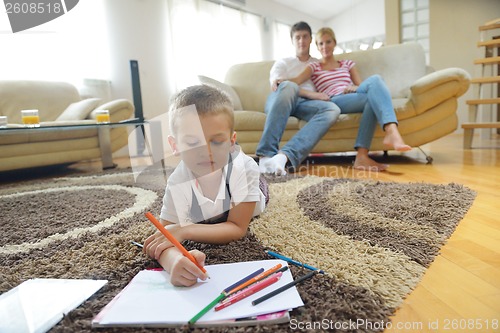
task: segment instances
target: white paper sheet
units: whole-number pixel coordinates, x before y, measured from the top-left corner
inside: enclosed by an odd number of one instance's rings
[[[216,298],[224,289],[260,268],[268,269],[280,263],[285,267],[287,262],[280,260],[257,261],[205,266],[211,278],[192,287],[174,287],[169,281],[169,275],[164,271],[141,271],[130,283],[94,320],[94,326],[115,324],[124,326],[142,324],[142,325],[161,326],[165,324],[176,325],[185,324],[202,309]],[[302,306],[303,302],[295,287],[291,288],[284,292],[254,307],[250,302],[293,280],[291,273],[287,269],[279,281],[247,298],[220,311],[211,310],[200,319],[198,323],[246,317],[270,313]]]
[[[78,306],[108,282],[105,280],[83,280],[61,279],[33,279],[24,282],[15,288],[5,293],[0,296],[0,332],[5,333],[44,333],[61,320],[63,316]]]

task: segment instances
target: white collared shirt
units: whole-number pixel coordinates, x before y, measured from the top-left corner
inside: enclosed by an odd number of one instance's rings
[[[288,57],[276,61],[271,69],[270,74],[270,84],[272,85],[273,82],[278,79],[289,79],[293,78],[297,76],[311,63],[318,62],[319,60],[311,56],[307,61],[302,62],[296,57]],[[309,80],[300,85],[300,87],[306,90],[312,91],[316,91],[315,87],[311,80]]]
[[[200,222],[201,221],[194,221],[191,216],[192,195],[195,195],[205,220],[224,213],[223,202],[226,196],[226,183],[227,165],[223,170],[218,192],[214,201],[204,195],[193,174],[182,161],[181,161],[169,178],[167,184],[160,217],[172,223],[179,223],[183,225]],[[231,200],[232,206],[242,202],[257,202],[252,216],[258,216],[265,208],[265,197],[259,187],[259,179],[260,175],[257,163],[250,157],[240,151],[233,155],[232,169],[229,181],[229,186],[231,193]]]

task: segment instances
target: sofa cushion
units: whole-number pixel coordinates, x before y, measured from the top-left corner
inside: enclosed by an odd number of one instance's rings
[[[354,61],[363,80],[372,75],[377,74],[381,75],[385,82],[390,92],[392,98],[408,98],[410,95],[410,87],[416,80],[426,75],[427,73],[425,54],[422,47],[419,43],[408,43],[403,46],[399,45],[393,45],[385,46],[379,49],[364,51],[358,51],[346,54],[336,55],[336,60],[349,59]]]
[[[100,104],[101,100],[100,98],[89,98],[71,104],[62,112],[56,120],[57,121],[83,120],[87,118],[91,111],[92,111]]]
[[[235,131],[262,131],[264,127],[266,121],[266,117],[265,113],[261,112],[249,111],[235,111]],[[286,126],[286,130],[299,129],[299,120],[294,117],[289,117]]]
[[[242,105],[239,97],[235,90],[230,86],[211,78],[202,75],[198,75],[198,78],[201,84],[205,84],[216,88],[226,93],[230,98],[232,102],[234,110],[242,110]]]
[[[226,74],[224,82],[232,87],[238,94],[242,104],[243,110],[252,111],[264,112],[267,97],[271,91],[269,80],[269,73],[274,61],[265,61],[261,62],[258,62],[233,65]]]
[[[52,121],[56,119],[68,105],[81,100],[76,87],[71,84],[63,82],[41,81],[9,80],[0,80],[0,115],[7,115],[9,123],[21,123],[21,117],[20,110],[31,109],[39,109],[40,121]]]

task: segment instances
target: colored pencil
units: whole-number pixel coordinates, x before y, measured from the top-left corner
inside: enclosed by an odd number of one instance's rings
[[[240,280],[228,287],[223,291],[226,295],[226,296],[230,294],[230,291],[254,277],[264,272],[264,268],[261,268],[256,271],[252,273]]]
[[[186,257],[196,265],[202,272],[207,273],[206,269],[199,264],[196,260],[168,230],[149,212],[146,212],[145,215],[155,226],[180,252]]]
[[[271,275],[264,279],[259,281],[231,297],[227,299],[227,301],[222,303],[215,307],[215,311],[219,311],[225,308],[246,298],[278,281],[281,277],[283,273],[279,272]]]
[[[134,241],[130,241],[131,243],[132,244],[138,247],[143,248],[143,245],[139,243]]]
[[[259,281],[258,281],[253,284],[247,287],[232,294],[228,295],[228,297],[222,300],[221,303],[227,302],[228,301],[233,297],[239,294],[244,292],[253,285],[259,282]],[[286,272],[284,271],[288,270],[288,266],[283,266],[285,267],[282,267],[273,274],[276,274],[282,272]],[[263,280],[259,280],[261,281]]]
[[[256,305],[261,303],[278,294],[292,287],[305,280],[310,278],[317,273],[319,273],[319,269],[318,271],[312,271],[305,275],[269,293],[253,301],[252,300],[252,305]]]
[[[195,323],[205,314],[211,309],[219,302],[224,298],[227,296],[223,293],[222,293],[210,303],[197,314],[191,319],[190,319],[188,323],[191,325]]]
[[[324,270],[320,270],[310,265],[306,264],[300,262],[290,258],[274,252],[266,250],[265,252],[271,256],[276,257],[274,258],[280,259],[297,266],[306,268],[313,271],[319,271],[319,273],[324,274]]]
[[[239,285],[228,292],[227,295],[232,294],[258,281],[263,279],[268,276],[280,269],[282,265],[281,264],[277,264],[270,269],[266,271],[265,271],[258,275]]]
[[[236,282],[224,289],[224,291],[213,301],[203,309],[197,314],[187,323],[192,324],[193,324],[198,320],[212,308],[219,302],[223,300],[228,295],[226,291],[232,289],[242,283],[263,272],[264,270],[265,269],[261,268],[260,269],[252,273],[246,277]]]
[[[245,288],[250,288],[248,287],[244,288],[246,289],[242,289],[235,292],[231,294],[227,294],[228,296],[228,298],[223,299],[221,302],[223,303],[227,301],[232,297],[235,296],[240,293],[244,292],[247,289]],[[274,272],[274,274],[281,272],[285,272],[290,267],[286,266],[281,267],[281,268]],[[256,284],[258,282],[257,280]]]

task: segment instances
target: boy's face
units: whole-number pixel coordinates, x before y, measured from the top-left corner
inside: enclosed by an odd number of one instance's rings
[[[179,119],[175,138],[169,136],[169,141],[174,152],[179,155],[196,177],[200,177],[222,168],[227,164],[229,155],[236,139],[236,133],[232,133],[227,116],[223,114],[199,116],[194,113],[190,112],[185,114]]]

